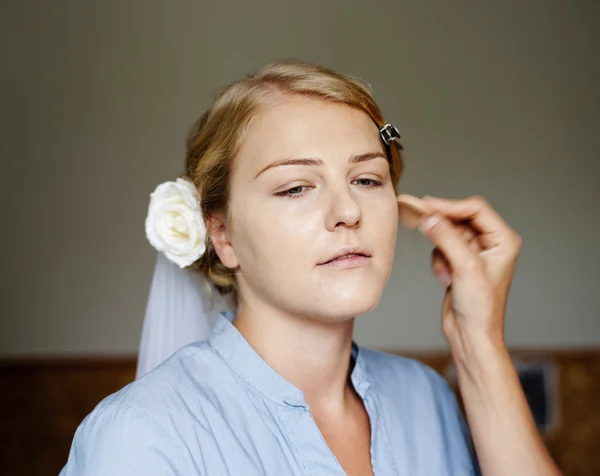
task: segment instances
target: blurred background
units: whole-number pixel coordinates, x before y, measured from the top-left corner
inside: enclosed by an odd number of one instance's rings
[[[184,140],[189,128],[221,85],[277,59],[292,58],[315,62],[368,81],[387,119],[401,130],[406,166],[399,192],[456,198],[482,193],[525,240],[508,309],[506,335],[544,439],[565,475],[600,475],[600,262],[597,249],[600,226],[600,2],[592,0],[415,1],[315,0],[146,1],[4,0],[0,5],[2,207],[0,331],[0,474],[25,475],[58,474],[67,457],[75,428],[100,400],[133,380],[145,306],[157,254],[145,239],[144,224],[150,192],[162,181],[173,180],[183,171]],[[453,381],[452,369],[440,326],[441,290],[429,271],[430,245],[415,233],[400,230],[394,270],[378,309],[356,321],[356,340],[362,345],[421,358]]]

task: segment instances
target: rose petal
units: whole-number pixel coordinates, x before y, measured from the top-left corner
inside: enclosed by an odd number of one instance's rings
[[[190,209],[194,209],[198,208],[198,194],[196,186],[188,180],[182,178],[178,178],[176,184],[179,193],[183,200]]]
[[[188,180],[179,178],[176,182],[166,182],[159,185],[151,195],[145,226],[148,240],[158,251],[163,251],[168,258],[182,268],[195,262],[206,250],[205,240],[207,231],[199,205],[196,186]]]

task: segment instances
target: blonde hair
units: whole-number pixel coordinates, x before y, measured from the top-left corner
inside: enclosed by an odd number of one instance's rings
[[[363,111],[372,118],[380,129],[385,123],[381,112],[368,88],[358,80],[318,65],[297,61],[273,62],[256,73],[237,80],[226,86],[217,96],[212,105],[196,122],[188,135],[186,157],[186,175],[198,188],[204,219],[215,213],[224,212],[228,217],[229,191],[230,177],[234,160],[252,118],[269,106],[277,95],[301,95],[347,105]],[[191,267],[200,270],[222,295],[233,292],[237,297],[237,281],[234,272],[222,264],[213,248],[209,235],[206,239],[206,251]],[[403,164],[401,154],[402,146],[394,141],[387,148],[391,177],[395,190],[402,172]]]

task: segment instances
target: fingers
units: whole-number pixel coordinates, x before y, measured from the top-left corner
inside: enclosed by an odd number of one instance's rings
[[[483,251],[485,249],[480,243],[479,237],[473,229],[473,228],[467,225],[456,225],[463,239],[468,245],[470,249],[476,253]]]
[[[482,235],[478,239],[485,248],[490,248],[500,245],[505,245],[507,242],[513,245],[520,244],[520,239],[512,229],[488,203],[486,200],[479,196],[473,196],[466,199],[458,200],[445,199],[434,197],[424,197],[423,200],[432,210],[443,215],[453,221],[468,221],[473,228]]]
[[[431,266],[433,272],[441,283],[443,285],[447,287],[451,284],[452,279],[450,266],[439,249],[435,248],[432,253],[432,261]]]
[[[434,248],[432,252],[431,267],[433,272],[441,283],[443,285],[447,287],[451,284],[452,280],[451,275],[452,273],[450,265],[442,253],[438,248]],[[456,225],[462,239],[474,253],[479,253],[482,249],[477,240],[477,236],[470,226],[466,226]]]
[[[464,230],[454,224],[449,220],[438,215],[433,215],[423,221],[420,228],[423,233],[430,238],[436,247],[443,255],[450,268],[451,275],[465,275],[483,267],[481,260],[476,251],[472,249],[471,244],[463,236]],[[444,274],[439,262],[436,262],[437,270]]]

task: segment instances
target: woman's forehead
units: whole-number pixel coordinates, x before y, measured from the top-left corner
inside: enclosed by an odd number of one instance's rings
[[[318,157],[324,160],[335,157],[346,157],[356,154],[383,150],[377,126],[365,112],[345,105],[322,100],[303,97],[293,97],[282,99],[253,118],[238,152],[238,166],[247,169],[261,168],[271,161],[295,157]]]

